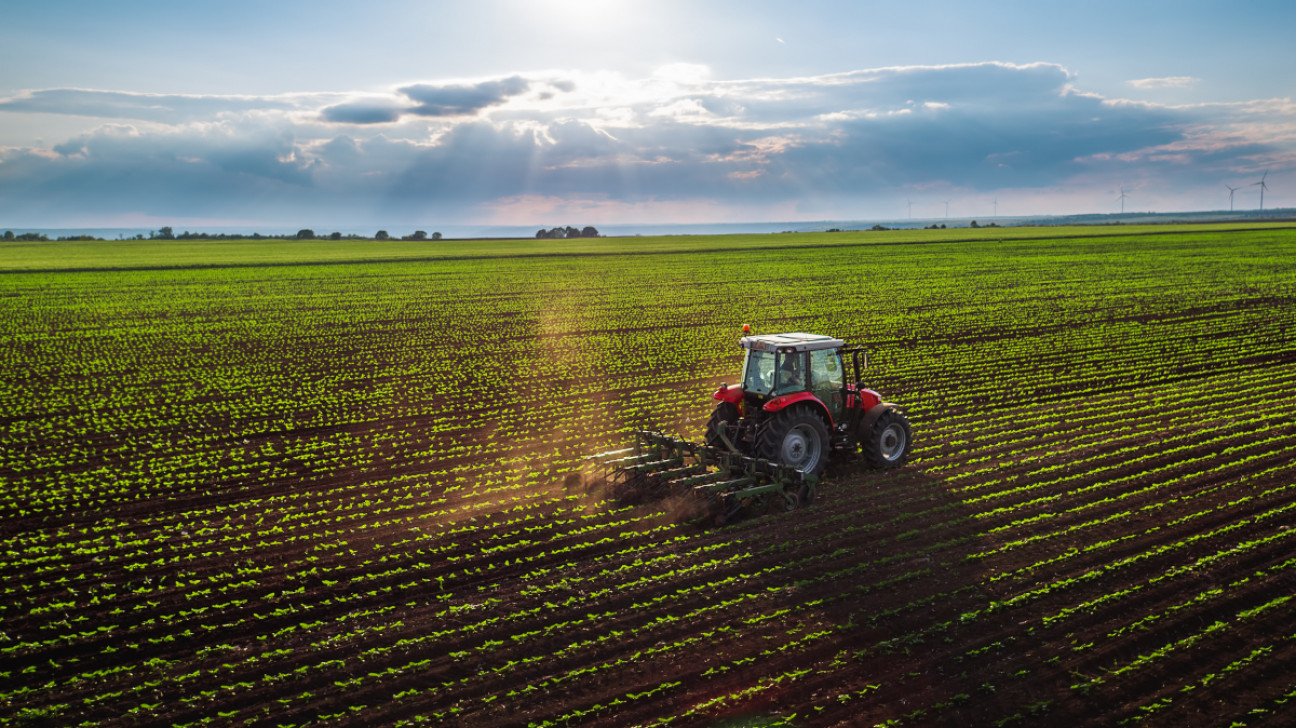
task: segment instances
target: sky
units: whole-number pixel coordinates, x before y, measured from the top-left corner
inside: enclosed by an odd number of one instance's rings
[[[1228,210],[1258,209],[1264,179],[1264,208],[1296,206],[1296,4],[1288,0],[1061,2],[683,0],[267,1],[179,2],[49,0],[36,4],[5,1],[0,37],[0,227],[303,227],[356,230],[404,225],[584,225],[944,218],[1152,211]]]

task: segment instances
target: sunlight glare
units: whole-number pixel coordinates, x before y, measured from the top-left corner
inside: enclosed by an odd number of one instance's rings
[[[633,24],[642,4],[633,0],[542,0],[525,4],[531,16],[539,23],[551,29],[574,33],[606,33],[626,29]]]

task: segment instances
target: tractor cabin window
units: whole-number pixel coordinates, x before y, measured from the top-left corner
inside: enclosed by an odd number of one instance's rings
[[[802,352],[779,353],[776,371],[777,377],[775,394],[782,395],[806,390],[807,383],[806,378],[806,353]]]
[[[827,349],[810,352],[811,376],[810,384],[812,391],[825,405],[834,421],[840,416],[843,402],[844,376],[844,369],[839,351],[833,349]]]
[[[744,367],[743,391],[750,393],[765,395],[770,393],[774,385],[776,358],[774,353],[747,349]]]

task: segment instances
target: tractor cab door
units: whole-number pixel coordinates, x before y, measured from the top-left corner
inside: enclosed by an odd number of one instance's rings
[[[845,380],[843,363],[839,351],[832,349],[824,349],[810,352],[810,389],[826,406],[834,422],[840,421],[844,411]]]

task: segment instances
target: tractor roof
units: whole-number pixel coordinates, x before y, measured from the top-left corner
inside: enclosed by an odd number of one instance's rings
[[[740,339],[740,346],[747,349],[765,351],[799,352],[826,349],[837,349],[844,346],[844,341],[827,336],[796,332],[791,333],[749,336]]]

